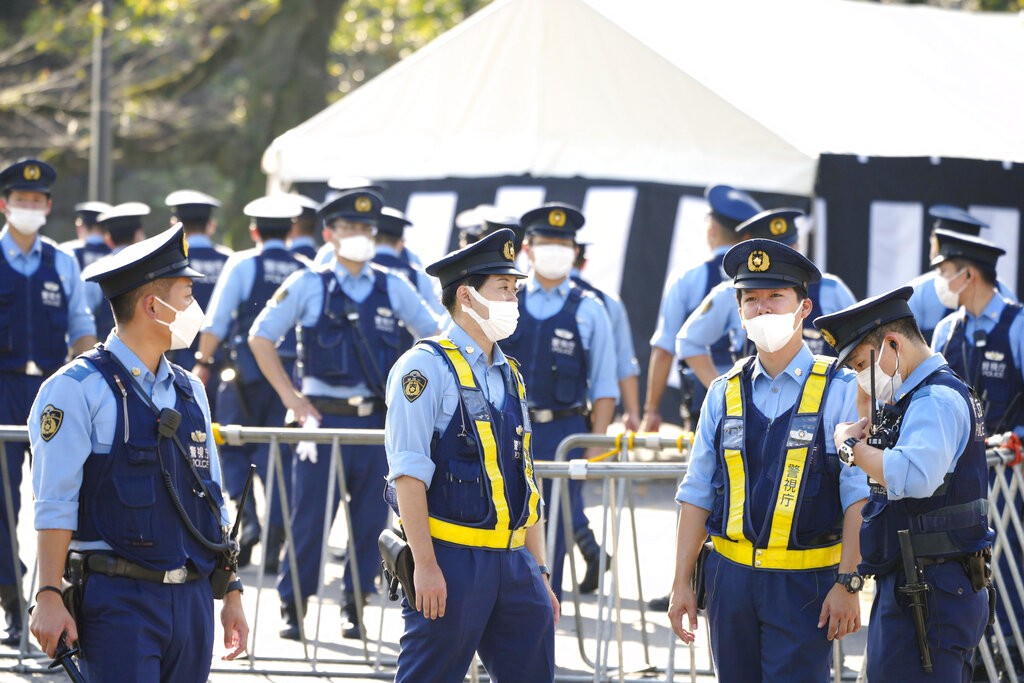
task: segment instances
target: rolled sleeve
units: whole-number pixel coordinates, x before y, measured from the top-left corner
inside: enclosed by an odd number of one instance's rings
[[[436,467],[431,457],[431,443],[437,421],[442,409],[446,380],[451,383],[450,373],[440,365],[442,361],[430,351],[416,347],[401,356],[389,373],[386,389],[386,401],[388,409],[385,421],[385,447],[389,468],[387,479],[390,484],[401,476],[409,476],[421,481],[429,488]],[[426,381],[420,394],[410,401],[405,394],[403,378],[415,371],[419,372]]]
[[[319,274],[308,270],[299,270],[288,277],[257,317],[249,331],[250,335],[268,339],[276,344],[289,331],[300,323],[314,324],[319,310],[323,303],[323,293]]]
[[[704,299],[695,311],[691,313],[679,331],[676,341],[676,352],[679,357],[684,358],[700,355],[709,355],[711,346],[728,333],[730,328],[731,314],[736,308],[732,285],[717,285]]]
[[[93,336],[97,334],[93,310],[90,306],[85,293],[85,284],[80,278],[80,270],[76,259],[61,251],[58,256],[58,263],[60,267],[58,272],[68,296],[68,329],[67,333],[68,345],[72,346],[78,340],[86,336]],[[101,294],[99,305],[105,305]]]
[[[689,270],[674,279],[664,293],[661,304],[656,328],[650,340],[650,346],[660,348],[672,354],[676,338],[691,309],[686,299],[697,285],[693,270]],[[704,291],[702,286],[699,291]]]
[[[228,334],[234,314],[244,299],[248,298],[245,293],[252,291],[255,274],[254,264],[251,259],[243,261],[237,253],[228,259],[214,288],[201,332],[211,333],[220,340],[224,340]]]
[[[711,384],[702,406],[688,462],[687,472],[676,493],[676,501],[680,503],[688,503],[700,508],[711,511],[715,496],[713,481],[716,466],[715,437],[722,417],[724,393],[727,380],[721,376]]]

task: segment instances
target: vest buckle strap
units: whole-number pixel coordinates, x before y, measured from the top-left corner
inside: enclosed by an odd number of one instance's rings
[[[525,546],[526,527],[521,527],[513,530],[505,529],[490,529],[466,526],[456,523],[430,517],[428,521],[431,536],[437,540],[461,546],[494,549],[513,549]]]
[[[715,551],[734,563],[757,569],[788,570],[793,571],[823,569],[838,565],[841,557],[841,542],[821,548],[801,549],[775,548],[754,548],[752,544],[745,540],[734,541],[718,536],[711,536]]]

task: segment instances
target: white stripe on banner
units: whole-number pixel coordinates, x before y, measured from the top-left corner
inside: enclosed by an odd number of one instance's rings
[[[546,188],[541,186],[502,186],[497,189],[494,204],[497,208],[511,216],[519,217],[528,211],[539,207],[544,203],[546,195]]]
[[[816,266],[823,272],[827,269],[827,201],[823,198],[815,198],[813,203],[812,214],[812,228],[814,240],[814,252],[812,259]]]
[[[867,296],[873,296],[900,287],[921,273],[920,252],[923,238],[923,225],[924,207],[919,202],[903,202],[873,201],[870,208]]]
[[[438,260],[447,254],[457,201],[457,194],[453,192],[412,192],[409,197],[405,212],[408,219],[412,222],[412,226],[405,231],[405,242],[407,247],[420,258],[425,266]]]
[[[997,272],[998,278],[1019,296],[1021,292],[1016,292],[1018,276],[1020,246],[1019,242],[1020,222],[1020,213],[1017,209],[1001,207],[981,206],[972,205],[967,208],[968,212],[987,223],[990,227],[982,230],[980,237],[991,241],[1006,250],[1006,254],[1000,257],[997,263]]]
[[[623,270],[637,196],[637,187],[590,187],[587,191],[582,208],[586,220],[584,227],[577,236],[578,241],[592,245],[587,251],[587,264],[583,276],[597,288],[618,295],[622,290]]]

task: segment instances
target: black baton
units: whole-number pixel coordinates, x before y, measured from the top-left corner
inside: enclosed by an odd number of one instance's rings
[[[55,652],[53,661],[49,664],[48,669],[53,669],[59,666],[63,668],[69,679],[75,683],[87,683],[86,679],[76,665],[72,657],[79,653],[79,647],[69,648],[66,644],[66,631],[60,637]]]
[[[248,475],[241,495],[239,499],[235,522],[228,538],[236,539],[242,521],[245,505],[250,495],[254,477],[257,468],[255,464],[250,464]]]
[[[920,580],[918,573],[909,530],[899,530],[898,536],[906,581],[906,584],[898,590],[909,597],[911,612],[913,617],[922,667],[929,674],[932,670],[932,664],[925,623],[925,603],[924,594],[929,590],[929,586]]]

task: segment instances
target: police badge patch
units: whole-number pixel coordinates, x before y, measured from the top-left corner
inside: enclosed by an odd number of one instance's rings
[[[63,417],[63,411],[48,403],[43,410],[40,417],[40,433],[44,441],[49,441],[57,434],[61,426]]]
[[[402,379],[403,392],[405,397],[409,402],[413,402],[421,396],[428,382],[426,378],[417,370],[413,370],[404,376]]]

